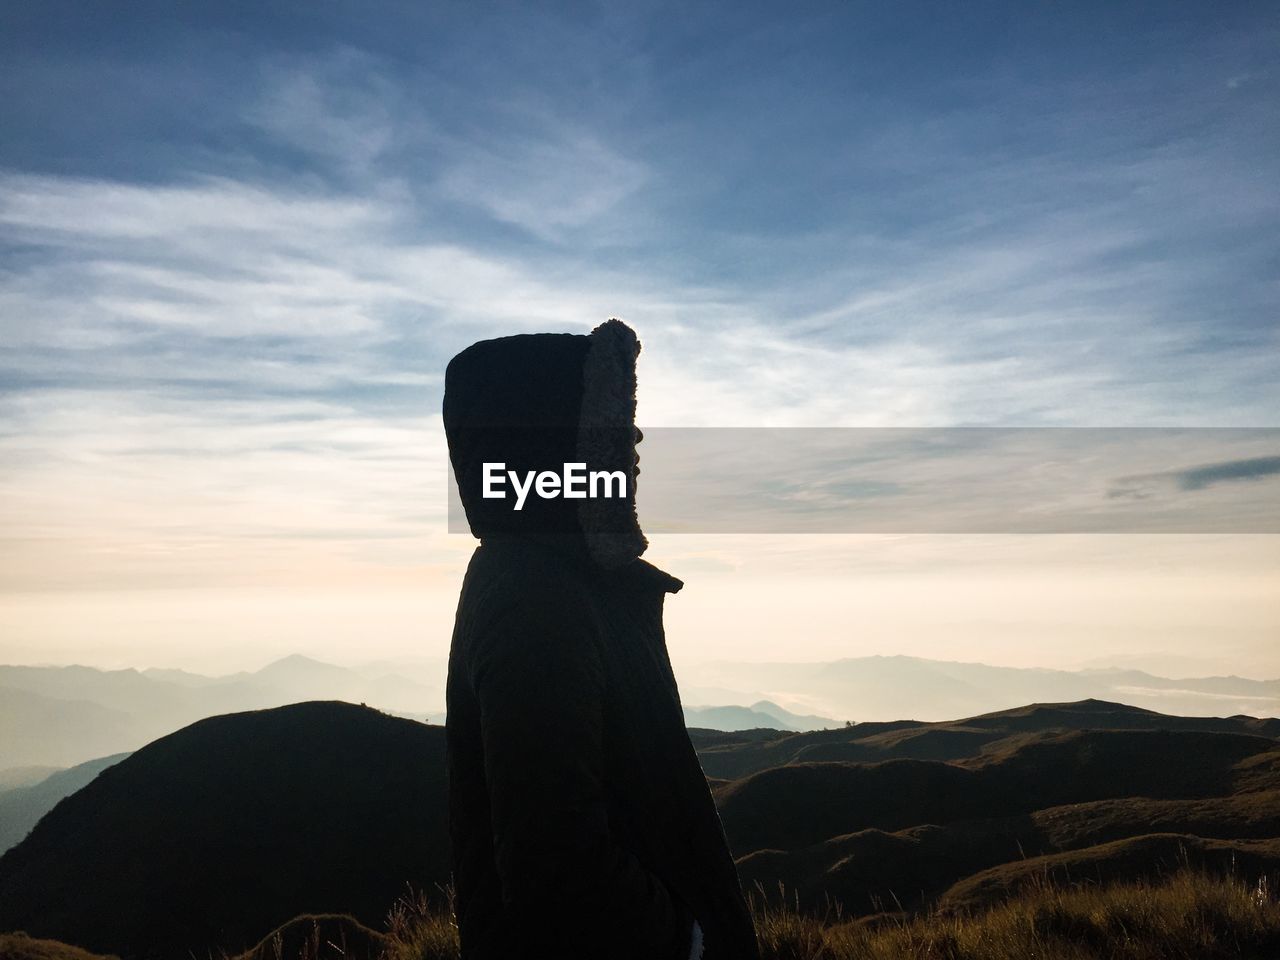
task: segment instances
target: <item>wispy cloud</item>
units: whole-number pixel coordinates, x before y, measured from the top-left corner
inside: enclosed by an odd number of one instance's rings
[[[1148,30],[1116,30],[1103,42],[1064,8],[1019,14],[1020,29],[1047,42],[1001,45],[973,13],[952,24],[891,24],[872,11],[846,6],[813,18],[715,7],[663,9],[643,5],[569,13],[532,10],[462,17],[443,8],[249,19],[206,31],[176,18],[154,24],[153,44],[115,43],[129,18],[96,21],[91,54],[66,35],[0,31],[6,62],[0,171],[0,534],[23,586],[247,578],[328,551],[372,564],[412,565],[462,550],[445,537],[439,376],[450,355],[478,338],[532,330],[579,330],[620,314],[642,334],[640,419],[654,426],[1270,425],[1280,404],[1280,345],[1274,323],[1275,105],[1263,31],[1179,19],[1159,49],[1135,41]],[[838,499],[891,492],[902,476],[843,473],[816,494]],[[786,543],[776,549],[798,567],[850,569],[837,550]],[[916,545],[876,555],[946,569],[952,560]],[[727,568],[742,560],[722,545],[696,548]],[[1207,496],[1240,489],[1213,473]]]
[[[1256,480],[1280,474],[1280,456],[1271,456],[1245,459],[1209,464],[1183,470],[1177,476],[1179,485],[1186,490],[1200,490],[1216,484]]]
[[[342,46],[326,58],[271,58],[260,67],[262,85],[260,95],[242,108],[245,121],[260,131],[269,146],[293,150],[297,156],[331,163],[337,172],[352,180],[378,175],[377,164],[397,145],[411,140],[422,132],[406,113],[403,97],[395,84],[390,81],[377,57],[349,46]]]
[[[459,204],[478,206],[500,221],[519,227],[540,239],[564,243],[575,236],[575,229],[598,223],[646,181],[646,170],[640,162],[617,153],[587,131],[543,130],[536,137],[513,132],[484,145],[472,145],[444,169],[434,187]]]
[[[1116,479],[1108,493],[1111,498],[1143,499],[1153,496],[1156,489],[1162,486],[1175,488],[1184,491],[1200,491],[1219,485],[1262,480],[1280,475],[1280,456],[1263,456],[1221,461],[1173,470],[1128,475]]]

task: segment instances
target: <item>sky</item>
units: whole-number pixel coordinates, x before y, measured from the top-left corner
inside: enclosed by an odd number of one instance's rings
[[[0,15],[0,662],[239,670],[297,651],[340,662],[442,653],[472,539],[448,532],[441,382],[447,359],[476,339],[535,330],[585,332],[610,315],[627,319],[642,338],[638,421],[645,427],[1275,427],[1280,401],[1277,229],[1280,224],[1280,11],[1266,3],[678,4],[143,3],[121,7],[88,3],[6,4]],[[1124,661],[1179,675],[1280,676],[1280,540],[1274,534],[655,534],[647,557],[687,581],[667,607],[672,659],[820,660],[882,652],[1055,668]]]

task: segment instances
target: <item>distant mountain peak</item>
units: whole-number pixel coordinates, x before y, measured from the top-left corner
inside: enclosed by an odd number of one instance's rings
[[[287,672],[298,672],[304,670],[311,673],[324,672],[329,673],[346,672],[346,668],[298,653],[294,653],[275,660],[255,672],[260,675]]]
[[[292,653],[279,658],[269,663],[263,669],[275,666],[301,664],[331,666],[333,665],[301,653]]]

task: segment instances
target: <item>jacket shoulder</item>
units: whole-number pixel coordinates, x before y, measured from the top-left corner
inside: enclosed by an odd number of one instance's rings
[[[515,633],[546,632],[588,634],[597,633],[593,588],[587,577],[572,564],[548,551],[505,544],[494,546],[484,544],[477,550],[467,571],[460,611],[471,643],[481,643]]]
[[[545,606],[551,600],[588,602],[591,595],[591,588],[587,578],[574,564],[557,556],[553,552],[514,544],[491,545],[486,543],[477,550],[467,573],[468,580],[495,595],[491,600],[503,596],[524,602],[534,601],[537,607]]]

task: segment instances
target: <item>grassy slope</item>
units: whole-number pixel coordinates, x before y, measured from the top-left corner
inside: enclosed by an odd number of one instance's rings
[[[730,840],[739,855],[744,882],[786,886],[810,915],[821,892],[844,902],[844,919],[881,912],[885,903],[926,910],[943,894],[944,912],[985,909],[1007,897],[1025,900],[1045,881],[1148,882],[1182,865],[1262,871],[1280,869],[1280,841],[1256,842],[1280,835],[1280,749],[1266,724],[1241,718],[1187,721],[1094,701],[1023,708],[949,724],[879,724],[785,737],[772,732],[694,733],[701,749],[741,750],[752,763],[771,759],[784,765],[713,785]],[[409,861],[443,868],[443,845],[423,838],[443,822],[442,733],[342,703],[312,704],[206,720],[146,748],[61,805],[35,835],[0,861],[0,914],[29,899],[30,915],[16,921],[92,947],[119,950],[148,938],[169,947],[190,940],[197,921],[219,916],[221,933],[203,940],[239,950],[300,909],[350,911],[366,925],[378,925],[394,895],[384,883],[365,889],[386,863],[363,863],[369,852],[415,847]],[[392,918],[390,936],[414,957],[449,956],[453,928],[431,907],[402,903]],[[866,923],[816,926],[762,898],[757,905],[763,933],[775,916],[825,943],[871,930]],[[880,762],[805,762],[804,758],[844,744],[900,757]],[[922,937],[962,920],[934,913],[896,926]],[[130,932],[111,941],[92,942],[108,926],[129,920]],[[380,827],[411,823],[424,834],[386,836]],[[146,878],[122,876],[119,864],[151,866]],[[53,932],[50,904],[70,910]],[[66,889],[50,886],[52,865],[65,874]],[[769,956],[842,957],[846,954],[785,952]],[[265,862],[274,868],[245,874],[244,864]],[[1088,730],[1089,723],[1114,724],[1122,729]],[[88,900],[105,909],[89,918]],[[286,926],[286,939],[307,925]],[[968,957],[945,951],[921,956]]]
[[[1238,763],[1275,750],[1275,740],[1245,734],[1192,731],[1100,730],[1039,734],[1015,747],[962,762],[898,759],[874,763],[791,763],[754,773],[716,789],[716,798],[730,844],[739,857],[760,850],[792,850],[863,829],[898,831],[914,825],[1022,815],[1051,806],[1137,796],[1160,799],[1187,799],[1230,794],[1236,784]]]
[[[114,955],[95,954],[57,941],[30,937],[24,932],[0,934],[0,960],[116,960]]]
[[[210,945],[242,950],[282,922],[303,912],[349,912],[368,925],[377,925],[408,879],[420,886],[448,876],[443,730],[346,703],[311,702],[202,720],[140,749],[58,804],[23,841],[0,858],[0,930],[17,929],[124,956],[203,954]]]
[[[753,895],[752,904],[764,960],[1104,960],[1271,960],[1280,955],[1280,905],[1272,882],[1239,874],[1215,875],[1183,869],[1156,881],[1105,885],[1055,883],[1042,877],[1024,886],[1017,895],[978,911],[934,912],[912,918],[887,914],[863,920],[848,921],[836,910],[821,919]],[[376,957],[381,949],[383,960],[459,960],[456,932],[451,913],[420,896],[402,897],[389,917],[385,932],[375,934],[344,918],[302,917],[282,929],[308,935],[289,939],[278,953],[268,937],[246,957],[280,960],[338,960],[343,957]],[[52,942],[32,940],[22,935],[0,935],[0,956],[7,960],[102,960],[97,956]],[[345,931],[365,935],[359,946],[340,935]]]
[[[697,731],[694,738],[706,773],[715,778],[734,779],[787,763],[825,761],[875,762],[893,759],[969,761],[981,755],[1008,752],[1046,732],[1100,729],[1116,731],[1168,730],[1242,734],[1273,738],[1280,737],[1280,719],[1188,717],[1170,716],[1127,705],[1087,699],[1078,703],[1036,704],[955,721],[928,723],[911,720],[863,723],[835,729],[796,733],[762,730],[731,734],[705,730]]]
[[[1092,960],[1271,960],[1280,955],[1280,906],[1270,882],[1242,875],[1215,875],[1182,869],[1156,882],[1133,882],[1109,885],[1057,884],[1041,879],[1024,887],[1018,895],[981,910],[969,912],[934,912],[913,918],[883,914],[872,919],[849,921],[835,911],[821,919],[757,897],[751,899],[764,960]],[[458,960],[457,934],[450,914],[431,907],[424,899],[402,898],[389,922],[386,960]],[[280,960],[320,960],[320,956],[305,950]]]

